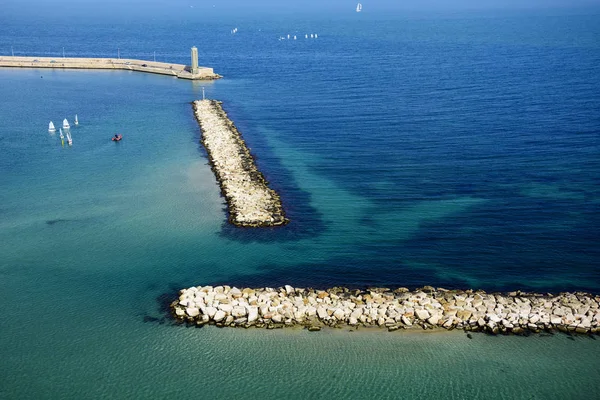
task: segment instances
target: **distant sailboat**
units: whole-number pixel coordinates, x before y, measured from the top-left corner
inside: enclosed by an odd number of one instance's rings
[[[77,125],[79,124],[77,114],[75,116],[74,124]]]
[[[69,145],[72,145],[72,138],[69,130],[67,130],[65,131],[67,139]]]
[[[55,127],[52,121],[50,121],[48,131],[52,133],[56,131]]]
[[[59,128],[60,136],[61,139],[64,139],[64,137],[63,133],[62,128]]]
[[[63,121],[63,128],[65,129],[69,129],[70,127],[68,120],[65,118]]]
[[[318,38],[318,34],[316,34],[315,33],[314,38]]]
[[[362,10],[362,4],[360,3],[358,3],[356,7],[356,12],[361,12]]]
[[[305,34],[305,38],[308,38],[308,34]]]

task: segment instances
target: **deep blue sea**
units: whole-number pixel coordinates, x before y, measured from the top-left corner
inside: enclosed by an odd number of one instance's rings
[[[254,14],[230,14],[208,6],[137,15],[29,14],[0,15],[0,55],[135,58],[189,64],[190,46],[198,46],[201,65],[213,67],[224,79],[203,83],[126,71],[0,69],[0,399],[169,398],[191,395],[212,398],[463,398],[536,399],[593,397],[599,391],[600,341],[580,336],[494,337],[476,333],[471,340],[462,332],[431,334],[338,331],[195,329],[172,325],[164,310],[180,288],[211,283],[258,287],[288,284],[313,287],[422,286],[551,292],[582,290],[600,294],[600,9],[471,13],[358,13]],[[242,133],[271,187],[279,191],[291,223],[278,229],[237,229],[227,224],[226,206],[210,168],[190,102],[201,98],[203,87],[208,98],[219,99]],[[78,114],[80,124],[71,128],[73,146],[62,146],[58,133],[50,134],[46,127]],[[116,132],[125,136],[119,144],[109,140]]]

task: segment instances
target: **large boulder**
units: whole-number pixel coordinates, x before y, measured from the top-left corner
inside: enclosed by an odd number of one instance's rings
[[[252,323],[256,321],[258,318],[258,307],[249,307],[248,312],[248,323]]]
[[[341,321],[345,319],[345,313],[343,309],[339,308],[338,308],[334,311],[333,315],[336,319]]]
[[[226,317],[227,315],[224,311],[220,310],[218,310],[215,314],[213,318],[213,319],[215,322],[219,322],[223,321]]]
[[[195,307],[190,307],[186,308],[186,314],[190,317],[195,317],[199,315],[199,309]]]
[[[317,308],[317,314],[320,319],[325,319],[329,317],[326,307],[322,306],[321,306]]]
[[[228,304],[219,304],[218,307],[218,309],[223,311],[228,314],[231,314],[232,312],[234,307],[232,305]]]
[[[415,314],[418,319],[425,321],[430,318],[430,314],[427,310],[421,309],[417,309],[416,311],[415,309]]]
[[[217,312],[217,308],[213,307],[206,307],[206,315],[207,315],[211,318],[213,318],[216,312]]]

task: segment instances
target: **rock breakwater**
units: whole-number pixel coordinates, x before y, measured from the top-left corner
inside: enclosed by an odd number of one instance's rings
[[[462,329],[469,331],[485,331],[496,334],[501,333],[519,334],[555,330],[580,333],[600,333],[600,297],[583,292],[552,294],[514,292],[489,294],[483,291],[437,289],[426,287],[412,291],[406,288],[392,290],[385,288],[374,288],[366,290],[353,290],[338,287],[325,290],[297,288],[288,285],[278,288],[239,288],[227,286],[199,286],[181,290],[179,298],[171,304],[172,315],[178,320],[198,325],[213,324],[218,326],[275,328],[287,326],[304,326],[311,330],[320,330],[323,326],[380,327],[391,331],[412,328],[427,329],[431,328]]]
[[[283,225],[289,222],[285,215],[279,195],[273,190],[269,188],[264,176],[259,172],[249,151],[238,130],[221,107],[221,102],[213,100],[200,100],[193,103],[196,118],[202,130],[202,142],[208,153],[211,166],[220,185],[222,193],[227,202],[230,216],[229,221],[236,226],[247,227],[259,227]]]

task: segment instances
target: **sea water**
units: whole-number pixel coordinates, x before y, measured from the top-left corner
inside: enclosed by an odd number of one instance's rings
[[[0,69],[0,300],[0,398],[167,398],[187,394],[211,397],[372,398],[577,398],[598,391],[598,342],[590,338],[565,336],[499,337],[465,333],[412,334],[371,331],[242,330],[173,326],[165,310],[180,288],[204,284],[328,286],[417,286],[548,291],[600,289],[599,214],[600,140],[600,17],[597,11],[487,15],[373,15],[232,17],[189,12],[176,19],[158,16],[132,24],[124,18],[64,18],[50,28],[23,14],[0,24],[0,53],[62,58],[62,46],[67,56],[136,58],[189,63],[189,46],[198,45],[201,65],[213,67],[224,79],[209,83],[124,71],[78,71],[35,69]],[[279,191],[292,223],[279,229],[241,230],[226,224],[226,206],[210,168],[190,102],[201,97],[203,87],[207,97],[222,100],[273,188]],[[47,131],[49,120],[60,126],[64,117],[71,121],[72,147]],[[299,35],[296,41],[278,40],[287,33]],[[116,144],[109,139],[119,132],[125,138]],[[315,31],[318,39],[303,39]]]

